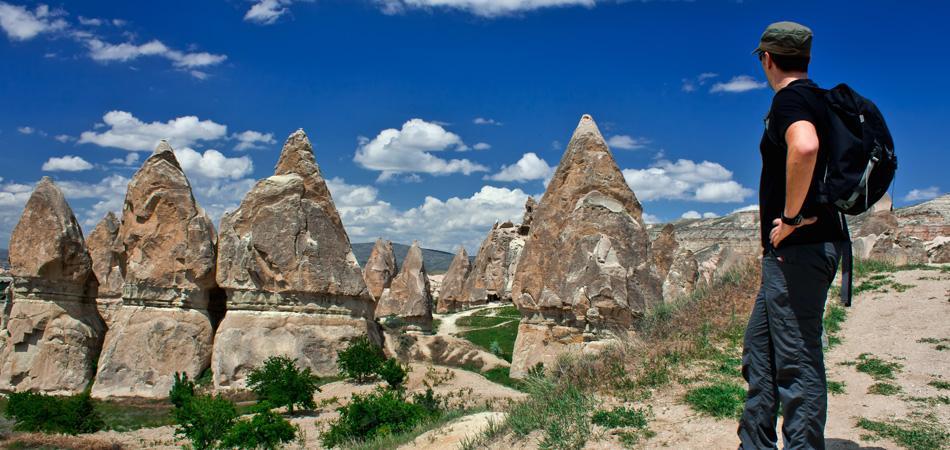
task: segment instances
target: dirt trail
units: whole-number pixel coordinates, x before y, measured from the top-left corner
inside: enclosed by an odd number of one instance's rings
[[[506,304],[492,304],[490,305],[485,305],[453,313],[443,314],[433,314],[433,318],[441,321],[438,330],[436,331],[436,335],[456,335],[460,330],[456,323],[458,319],[464,317],[472,315],[477,312],[484,310],[500,308],[510,305]]]
[[[900,293],[890,286],[887,292],[866,292],[857,296],[840,333],[843,342],[826,353],[828,380],[845,382],[845,394],[829,396],[829,414],[826,427],[826,441],[828,450],[879,449],[902,448],[892,441],[862,439],[868,432],[855,426],[859,418],[883,421],[908,418],[915,413],[932,412],[943,426],[950,427],[950,405],[940,403],[931,407],[912,401],[911,397],[935,397],[949,394],[927,384],[935,380],[950,381],[950,350],[938,350],[935,343],[918,342],[922,339],[950,339],[950,274],[932,270],[912,270],[889,274],[895,282],[911,287]],[[684,389],[679,388],[657,395],[651,402],[656,417],[650,426],[658,435],[645,443],[643,448],[722,449],[738,448],[735,420],[716,420],[695,412],[683,403]],[[903,366],[892,382],[901,387],[902,393],[892,396],[868,394],[868,387],[875,382],[869,375],[857,371],[852,363],[865,352],[886,361],[899,363]]]

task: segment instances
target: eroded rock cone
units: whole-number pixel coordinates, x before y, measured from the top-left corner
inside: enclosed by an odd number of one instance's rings
[[[681,247],[678,241],[673,224],[666,224],[652,243],[651,250],[654,260],[654,266],[662,282],[662,297],[665,302],[670,302],[680,297],[692,293],[695,288],[699,276],[698,263],[692,251]]]
[[[259,181],[244,198],[238,209],[222,217],[219,244],[217,283],[228,295],[228,312],[217,329],[212,365],[215,388],[243,388],[248,370],[270,356],[287,355],[297,359],[299,364],[323,376],[336,374],[337,351],[344,349],[350,340],[367,334],[376,342],[380,341],[373,314],[375,302],[367,288],[339,215],[313,154],[312,145],[302,129],[288,136],[273,176]]]
[[[9,257],[13,279],[12,296],[0,358],[0,389],[11,391],[31,390],[54,394],[73,394],[82,391],[94,375],[93,366],[101,346],[104,326],[94,305],[97,283],[81,229],[62,193],[49,178],[44,177],[36,187],[11,235]]]
[[[649,239],[644,226],[641,206],[626,182],[591,116],[585,115],[581,120],[540,203],[534,211],[533,223],[514,278],[512,297],[523,316],[514,348],[511,377],[523,377],[530,367],[540,362],[549,366],[561,352],[589,350],[603,342],[611,330],[627,330],[646,310],[660,301],[661,282],[654,271]]]
[[[120,309],[122,302],[122,290],[124,279],[121,272],[120,264],[122,249],[116,242],[119,226],[119,221],[111,210],[97,225],[86,241],[92,262],[92,269],[99,283],[96,305],[107,327],[111,324],[113,316]]]
[[[123,305],[115,315],[106,336],[92,393],[93,397],[167,397],[175,372],[182,372],[196,378],[209,366],[213,334],[212,321],[207,310],[214,283],[216,253],[215,232],[211,220],[197,205],[189,183],[170,146],[163,140],[130,181],[116,240],[121,251],[120,269],[124,276],[122,291]]]
[[[436,312],[442,314],[456,311],[462,309],[460,304],[465,282],[470,272],[471,266],[471,262],[467,253],[464,247],[460,246],[451,263],[443,279],[439,295],[437,308]]]
[[[392,319],[397,319],[395,323],[424,331],[432,330],[432,299],[429,282],[425,269],[421,249],[418,242],[414,242],[410,248],[401,266],[399,274],[394,278],[389,289],[384,292],[376,308],[375,315],[386,322],[393,323]]]
[[[510,222],[505,222],[500,224],[496,223],[489,232],[479,249],[457,304],[458,309],[464,309],[486,304],[491,301],[510,300],[512,276],[514,272],[510,270],[512,266],[519,259],[526,239],[518,233],[519,228]]]
[[[397,275],[397,268],[392,243],[388,241],[378,238],[374,246],[363,270],[363,276],[369,291],[375,299],[379,299],[385,289],[389,288],[392,280]]]

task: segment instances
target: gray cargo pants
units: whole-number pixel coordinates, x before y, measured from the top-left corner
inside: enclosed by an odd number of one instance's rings
[[[741,373],[750,386],[738,429],[742,449],[776,449],[776,431],[777,415],[780,403],[784,420],[782,431],[785,449],[824,449],[824,430],[827,406],[826,380],[821,340],[823,311],[828,290],[837,270],[842,243],[827,243],[792,245],[771,251],[762,258],[762,281],[745,334]]]

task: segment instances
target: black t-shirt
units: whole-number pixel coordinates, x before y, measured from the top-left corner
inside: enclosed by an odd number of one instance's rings
[[[819,93],[809,88],[816,86],[810,79],[800,79],[793,82],[775,94],[766,122],[766,129],[761,140],[760,149],[762,160],[759,197],[762,245],[766,254],[771,248],[769,237],[773,220],[782,216],[785,204],[785,197],[787,145],[785,141],[785,134],[790,125],[803,119],[815,125],[819,138],[819,151],[810,189],[801,210],[804,217],[817,217],[816,223],[798,228],[782,241],[780,247],[799,244],[839,241],[846,239],[837,211],[833,207],[819,204],[814,200],[817,182],[824,169],[824,148],[827,148],[828,110],[824,100]]]

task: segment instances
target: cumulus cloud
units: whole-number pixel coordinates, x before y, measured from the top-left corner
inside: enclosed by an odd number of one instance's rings
[[[93,165],[82,158],[77,156],[66,155],[61,157],[53,157],[47,160],[42,166],[42,170],[51,172],[56,171],[67,171],[72,172],[89,170],[93,168]]]
[[[201,153],[190,148],[175,149],[175,154],[182,168],[190,178],[229,179],[236,180],[250,174],[253,170],[252,160],[246,156],[231,158],[227,157],[217,150],[211,149]]]
[[[931,187],[916,189],[912,189],[908,194],[904,196],[903,200],[908,202],[913,201],[924,201],[932,199],[938,197],[940,194],[940,189],[936,186],[929,186]]]
[[[17,128],[17,131],[22,134],[27,135],[33,134],[35,131],[35,129],[29,126],[22,126]]]
[[[508,15],[537,10],[543,8],[576,6],[591,7],[595,6],[598,0],[376,0],[385,14],[397,14],[409,9],[429,9],[438,8],[459,10],[475,15],[489,18]]]
[[[468,197],[452,197],[444,200],[428,195],[420,205],[406,210],[401,210],[378,198],[378,191],[375,187],[349,184],[340,178],[328,179],[328,185],[351,240],[355,242],[368,242],[380,236],[397,242],[410,242],[417,239],[426,247],[452,251],[459,244],[465,245],[470,252],[474,253],[487,232],[496,221],[520,221],[528,194],[521,190],[485,186]]]
[[[731,93],[739,93],[759,89],[763,89],[768,86],[766,82],[761,82],[748,75],[740,75],[734,77],[727,82],[718,82],[712,85],[709,92],[714,93],[722,92]]]
[[[268,25],[273,24],[282,16],[289,12],[288,6],[293,2],[290,0],[257,0],[245,14],[244,19],[246,21],[263,25]]]
[[[553,174],[554,168],[547,164],[544,160],[540,158],[533,152],[529,152],[524,154],[521,159],[514,164],[510,165],[506,165],[497,173],[483,178],[490,180],[509,182],[513,181],[520,182],[524,182],[534,180],[546,180]]]
[[[647,224],[653,224],[662,223],[661,219],[657,216],[652,214],[647,213],[643,213],[642,217],[643,217],[644,222]]]
[[[251,130],[249,130],[235,134],[231,137],[239,142],[235,147],[235,150],[241,151],[253,149],[264,148],[265,145],[272,145],[276,143],[272,133],[263,133]]]
[[[151,56],[162,57],[171,61],[176,68],[185,69],[190,69],[211,66],[222,63],[227,59],[226,55],[203,52],[184,52],[172,49],[157,39],[141,44],[127,42],[116,44],[108,43],[96,38],[91,38],[86,41],[90,57],[94,60],[101,62],[111,62],[115,61],[124,62],[132,61],[142,57]]]
[[[77,139],[73,137],[65,134],[59,134],[61,135],[56,135],[54,138],[55,140],[62,143],[66,143],[74,140]]]
[[[711,212],[700,213],[694,210],[684,212],[680,217],[684,219],[689,219],[714,218],[719,217],[718,214]]]
[[[644,147],[651,142],[645,138],[638,138],[627,135],[612,135],[607,141],[608,146],[612,148],[628,150],[636,150]]]
[[[759,205],[757,204],[752,204],[734,210],[730,213],[743,212],[754,211],[758,211],[759,209]]]
[[[103,116],[103,122],[106,128],[103,132],[87,131],[80,134],[79,143],[91,143],[100,146],[118,148],[131,151],[152,151],[161,139],[167,139],[174,148],[190,146],[199,141],[204,141],[221,139],[227,135],[227,126],[208,120],[201,120],[195,116],[183,116],[164,122],[154,122],[146,123],[137,118],[131,113],[123,111],[110,111]]]
[[[663,199],[694,200],[709,202],[739,202],[753,194],[752,190],[744,187],[732,180],[732,172],[716,162],[704,161],[697,163],[691,160],[680,159],[675,162],[660,160],[647,169],[623,169],[624,177],[639,199],[645,201]]]
[[[487,150],[491,148],[491,145],[487,143],[481,142],[480,142],[473,145],[473,149],[476,150]]]
[[[23,212],[23,208],[32,193],[33,186],[14,182],[3,182],[0,178],[0,245],[6,247],[12,231]]]
[[[126,154],[125,158],[114,158],[109,161],[110,164],[114,164],[126,166],[132,166],[138,163],[140,158],[139,153],[131,152]]]
[[[503,125],[502,123],[497,121],[494,119],[490,118],[476,117],[477,118],[473,119],[473,123],[477,125],[490,125],[499,126]]]
[[[0,26],[11,41],[25,41],[33,38],[40,34],[63,30],[68,26],[67,22],[59,17],[63,15],[62,11],[51,11],[46,4],[38,4],[32,11],[23,6],[15,5],[0,1]]]
[[[444,175],[454,173],[461,173],[468,175],[474,172],[487,171],[487,167],[466,159],[445,159],[435,156],[433,152],[448,150],[464,151],[469,148],[458,135],[444,129],[441,125],[419,119],[411,119],[403,124],[401,130],[392,128],[383,130],[373,139],[361,137],[353,160],[362,167],[381,172],[377,181],[391,180],[395,175],[406,173],[426,173],[436,175]]]
[[[695,77],[691,78],[686,78],[682,80],[682,85],[681,87],[682,91],[687,92],[687,93],[696,91],[699,86],[703,86],[710,80],[718,76],[718,73],[708,72],[704,72]]]
[[[78,16],[78,20],[81,25],[95,27],[101,26],[105,22],[101,19],[95,18],[87,18],[82,16]]]

